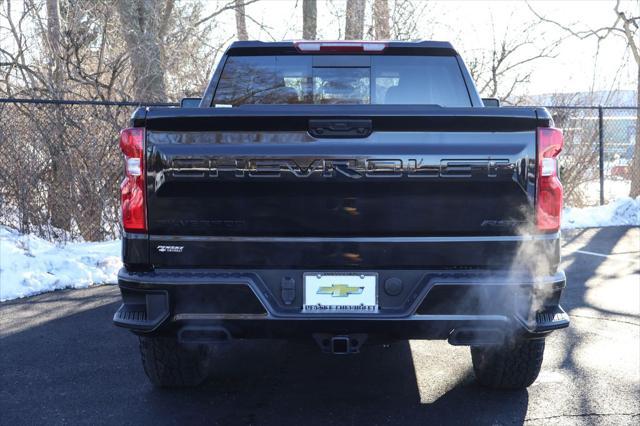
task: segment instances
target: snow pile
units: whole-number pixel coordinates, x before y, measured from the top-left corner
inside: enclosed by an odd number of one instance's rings
[[[120,250],[120,240],[94,243],[69,243],[65,245],[57,245],[31,235],[21,235],[16,231],[0,226],[0,301],[8,300],[63,288],[82,288],[97,284],[117,283],[117,271],[121,268]]]
[[[622,197],[608,204],[601,206],[581,208],[566,208],[563,213],[562,224],[563,229],[611,226],[630,225],[640,226],[640,197],[633,199],[629,197]]]

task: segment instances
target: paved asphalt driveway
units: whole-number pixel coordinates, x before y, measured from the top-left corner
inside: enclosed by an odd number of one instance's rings
[[[119,303],[116,286],[104,286],[86,290],[62,291],[0,304],[0,425],[45,423],[124,424],[470,424],[640,424],[640,229],[606,228],[566,233],[563,254],[569,281],[562,303],[572,315],[572,327],[549,338],[542,372],[537,382],[526,391],[500,392],[482,389],[474,383],[468,348],[452,347],[444,342],[411,341],[386,348],[373,347],[356,356],[339,357],[321,354],[316,347],[275,342],[240,342],[227,345],[219,352],[213,377],[202,387],[190,390],[156,390],[147,382],[140,363],[135,336],[111,325],[111,318]]]

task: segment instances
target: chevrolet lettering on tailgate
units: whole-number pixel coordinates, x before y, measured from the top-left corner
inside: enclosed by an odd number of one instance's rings
[[[242,159],[212,159],[204,163],[192,163],[183,159],[174,159],[171,169],[175,178],[188,178],[200,175],[211,178],[273,178],[289,176],[300,178],[320,177],[324,178],[343,177],[357,179],[369,177],[376,177],[443,178],[488,177],[509,176],[516,166],[507,159],[491,158],[457,159],[453,158],[436,160],[425,157],[420,158],[391,159],[377,158],[329,159],[309,159],[305,160],[260,158]]]

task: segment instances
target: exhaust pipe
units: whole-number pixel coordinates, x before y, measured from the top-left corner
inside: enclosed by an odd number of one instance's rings
[[[185,344],[210,344],[231,341],[231,335],[226,328],[218,326],[201,327],[195,326],[185,326],[178,333],[178,342]]]
[[[448,339],[449,344],[456,346],[476,346],[497,345],[504,344],[505,336],[502,330],[488,328],[484,329],[480,328],[458,328],[453,330]]]

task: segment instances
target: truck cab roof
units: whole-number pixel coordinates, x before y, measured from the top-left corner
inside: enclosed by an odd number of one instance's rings
[[[266,42],[253,40],[251,41],[235,41],[227,49],[226,55],[263,55],[308,54],[342,54],[365,53],[416,55],[454,56],[458,53],[449,42],[441,41],[349,41],[297,40],[277,42]],[[367,45],[373,49],[367,49]]]

